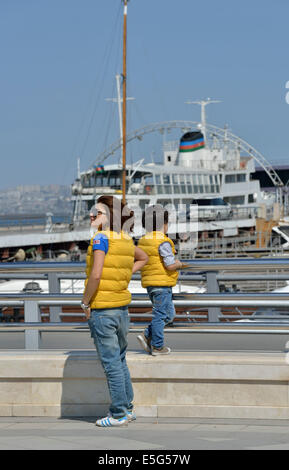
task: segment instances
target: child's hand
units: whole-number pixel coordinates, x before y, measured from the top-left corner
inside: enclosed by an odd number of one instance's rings
[[[183,263],[181,261],[177,260],[176,261],[176,266],[177,264],[176,269],[181,269],[183,265]]]

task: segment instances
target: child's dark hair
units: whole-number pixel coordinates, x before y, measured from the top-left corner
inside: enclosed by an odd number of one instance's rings
[[[164,225],[168,223],[168,211],[164,209],[162,205],[158,204],[147,207],[144,212],[143,210],[142,217],[142,225],[144,229],[148,232],[156,231],[161,230]]]

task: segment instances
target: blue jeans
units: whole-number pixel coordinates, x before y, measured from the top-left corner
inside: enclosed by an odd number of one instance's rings
[[[127,337],[129,326],[128,308],[126,306],[117,308],[105,309],[96,309],[91,311],[91,315],[88,321],[91,333],[93,339],[106,375],[111,400],[110,413],[116,419],[125,416],[127,412],[132,410],[133,390],[129,371],[126,363]]]
[[[146,329],[144,333],[147,338],[151,338],[151,345],[157,348],[162,348],[164,344],[164,326],[172,321],[175,315],[175,309],[172,298],[172,287],[168,287],[148,286],[147,289],[153,308],[152,310],[153,318],[151,322]]]

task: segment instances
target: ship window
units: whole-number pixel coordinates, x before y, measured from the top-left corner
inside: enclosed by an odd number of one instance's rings
[[[186,176],[185,174],[186,182],[190,184],[191,184],[192,179],[191,181],[191,175],[187,174]]]
[[[120,185],[120,178],[115,176],[111,177],[109,179],[109,186],[113,188],[121,186]]]
[[[172,176],[173,182],[174,184],[178,184],[178,175],[174,174]]]
[[[180,194],[179,177],[179,175],[178,174],[174,174],[173,173],[172,178],[174,184],[173,189],[174,194]]]
[[[232,196],[230,197],[224,197],[224,201],[229,203],[233,205],[245,204],[245,196]]]
[[[246,174],[242,173],[244,174],[237,174],[237,182],[242,182],[246,181]]]
[[[145,184],[148,185],[153,185],[153,179],[152,175],[149,175],[145,177]]]
[[[171,194],[172,192],[172,186],[170,185],[164,185],[164,193]]]
[[[254,199],[254,194],[249,194],[248,197],[248,203],[254,203],[255,202]]]
[[[161,184],[161,180],[160,175],[155,175],[155,178],[156,184]]]
[[[166,184],[170,184],[170,175],[163,174],[163,183]]]
[[[207,193],[211,192],[210,191],[209,179],[209,175],[203,175],[204,185],[204,191]]]
[[[156,192],[159,194],[163,194],[163,186],[161,184],[161,179],[160,175],[155,175],[156,188]]]
[[[95,179],[95,185],[98,186],[102,186],[102,178],[101,176],[97,176]]]
[[[225,175],[225,183],[235,183],[236,181],[236,175],[232,174],[230,175]]]
[[[185,180],[185,176],[186,175],[182,174],[178,176],[180,177],[181,190],[181,193],[185,193],[187,192],[186,189]]]

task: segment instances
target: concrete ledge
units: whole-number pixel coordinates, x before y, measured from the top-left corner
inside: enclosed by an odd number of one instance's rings
[[[182,417],[268,419],[289,419],[289,361],[286,353],[232,352],[193,352],[189,353],[173,353],[169,356],[153,357],[143,353],[129,353],[127,359],[133,383],[135,395],[135,408],[138,416],[163,417]],[[52,417],[97,416],[106,414],[110,400],[105,376],[95,351],[44,351],[35,352],[23,351],[0,351],[0,416],[48,416]]]

